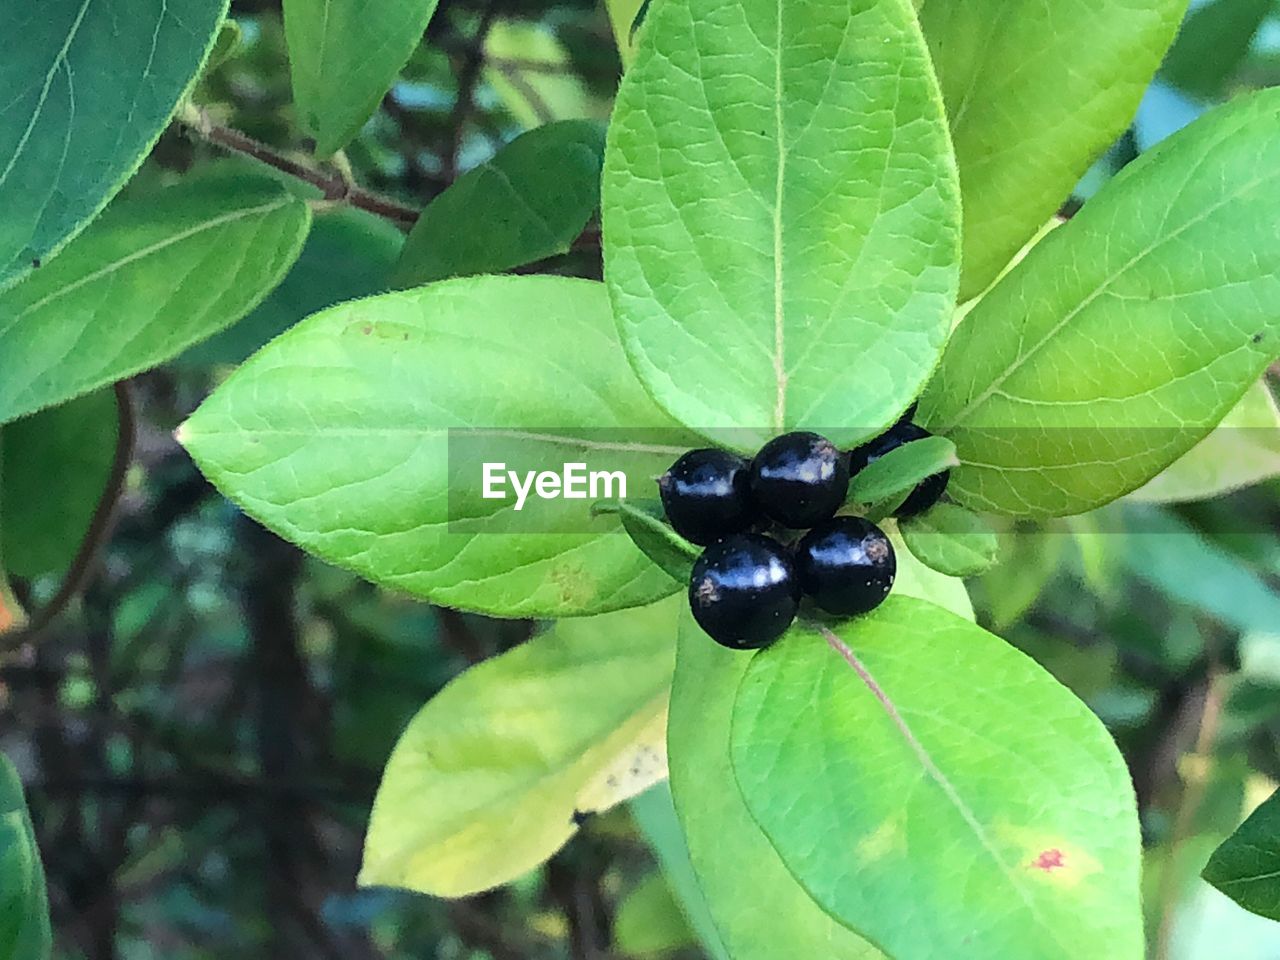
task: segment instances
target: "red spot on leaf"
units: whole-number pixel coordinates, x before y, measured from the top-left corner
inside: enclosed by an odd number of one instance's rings
[[[1048,872],[1065,866],[1063,852],[1055,847],[1044,851],[1032,862],[1031,866],[1035,868]]]

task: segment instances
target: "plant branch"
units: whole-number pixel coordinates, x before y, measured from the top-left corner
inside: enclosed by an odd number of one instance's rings
[[[496,18],[498,5],[496,0],[490,0],[485,5],[480,22],[470,43],[463,53],[460,65],[456,69],[458,91],[452,111],[447,123],[451,139],[445,162],[447,178],[451,181],[457,177],[460,153],[466,121],[474,106],[474,91],[479,80],[485,57],[484,46],[489,32]]]
[[[1166,960],[1170,955],[1174,925],[1180,896],[1179,858],[1183,848],[1194,832],[1194,819],[1203,801],[1207,789],[1214,748],[1221,722],[1223,708],[1230,679],[1216,664],[1211,664],[1201,699],[1194,750],[1184,759],[1194,761],[1186,769],[1183,788],[1177,808],[1159,886],[1158,901],[1158,924],[1153,955],[1154,960]]]
[[[136,432],[136,421],[131,392],[127,382],[122,380],[114,385],[117,410],[117,436],[115,453],[106,484],[74,558],[53,598],[39,610],[33,613],[27,626],[4,638],[6,646],[12,649],[38,638],[82,589],[94,568],[100,549],[109,537],[114,524],[115,510],[124,488],[128,469],[131,462]]]
[[[330,172],[292,158],[238,130],[215,123],[206,110],[188,102],[178,114],[178,120],[209,142],[277,169],[320,190],[325,201],[344,203],[405,226],[412,225],[418,218],[420,211],[368,190],[351,181],[340,168]]]

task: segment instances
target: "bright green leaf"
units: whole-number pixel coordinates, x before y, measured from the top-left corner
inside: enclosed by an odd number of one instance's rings
[[[323,157],[332,154],[352,140],[375,110],[418,44],[437,5],[436,0],[379,0],[372,10],[367,0],[283,0],[283,13],[294,95],[301,124],[316,138],[316,152]]]
[[[1140,839],[1133,791],[1123,759],[1096,716],[1030,659],[988,632],[931,604],[895,594],[872,614],[843,623],[827,640],[843,649],[835,653],[817,630],[800,627],[751,659],[733,708],[732,763],[746,805],[794,876],[829,913],[883,947],[894,959],[1017,957],[1021,960],[1075,960],[1081,956],[1137,960],[1144,950],[1138,890]]]
[[[388,762],[372,813],[360,881],[363,885],[396,886],[444,896],[462,896],[510,881],[544,861],[576,831],[573,816],[584,790],[665,706],[673,667],[673,640],[678,603],[674,598],[654,606],[564,622],[513,650],[468,670],[430,701],[409,725]]]
[[[1252,912],[1274,920],[1280,920],[1280,793],[1275,793],[1256,809],[1234,833],[1214,852],[1202,874],[1204,878],[1239,904]]]
[[[1224,494],[1280,474],[1280,413],[1266,383],[1260,382],[1249,389],[1215,429],[1194,447],[1142,487],[1128,495],[1129,500],[1152,502],[1178,502],[1205,499]]]
[[[1070,515],[1106,503],[1140,486],[1200,440],[1225,416],[1280,350],[1280,248],[1274,229],[1280,214],[1280,91],[1268,90],[1215,110],[1143,155],[1106,186],[1071,222],[1048,235],[959,325],[919,410],[922,422],[955,442],[961,462],[948,487],[952,498],[976,509],[1026,516]]]
[[[671,697],[668,742],[672,789],[694,867],[723,942],[733,960],[777,960],[781,957],[820,957],[824,960],[879,960],[881,953],[825,913],[794,879],[748,812],[729,763],[730,727],[734,696],[753,656],[715,645],[695,624],[686,607],[681,622],[675,678]],[[892,523],[885,527],[899,549],[898,574],[894,589],[896,595],[926,598],[945,605],[959,616],[973,616],[962,582],[927,569],[903,550]]]
[[[1007,3],[1002,0],[925,0],[919,5],[921,22],[932,53],[950,121],[963,194],[964,236],[961,300],[980,294],[1016,252],[1061,205],[1090,164],[1129,124],[1148,83],[1178,27],[1187,0],[1155,0],[1137,5],[1109,0],[1078,0],[1067,8],[1059,3]]]
[[[604,144],[604,129],[592,121],[560,121],[528,131],[504,147],[488,162],[468,172],[430,203],[410,233],[394,275],[395,286],[405,288],[450,277],[499,272],[567,251],[599,205],[599,184]]]
[[[309,208],[272,177],[216,177],[195,179],[161,191],[122,198],[48,266],[0,296],[0,423],[58,403],[168,360],[193,343],[223,329],[257,304],[279,281],[297,256],[310,223]]]
[[[634,819],[652,848],[672,889],[678,900],[690,925],[707,953],[715,960],[730,960],[721,942],[697,879],[675,808],[668,781],[663,781],[632,800],[630,806]]]
[[[975,614],[965,583],[958,578],[940,572],[920,561],[907,547],[896,521],[888,520],[881,525],[895,548],[897,568],[893,589],[894,594],[925,599],[948,610],[958,616],[973,621]]]
[[[908,0],[746,0],[742,4],[691,0],[654,5],[648,14],[637,60],[623,81],[610,129],[604,181],[605,272],[630,359],[652,395],[680,421],[744,450],[795,426],[822,430],[840,445],[866,438],[901,413],[931,371],[948,331],[957,282],[958,187],[938,94],[925,47]]]
[[[688,582],[693,567],[702,549],[684,539],[667,522],[664,509],[660,500],[625,500],[616,503],[616,510],[627,533],[641,550],[658,566],[679,583],[684,584]]]
[[[695,871],[722,942],[732,960],[778,960],[783,957],[821,958],[825,960],[884,960],[880,952],[825,913],[794,879],[749,814],[733,776],[729,756],[730,725],[735,691],[753,656],[718,646],[695,624],[685,604],[681,619],[675,677],[671,695],[668,741],[671,787]]]
[[[63,571],[76,555],[105,487],[117,447],[117,409],[113,391],[105,389],[18,420],[0,429],[0,443],[3,447],[4,470],[0,480],[0,527],[4,528],[2,565],[17,576],[29,577]]]
[[[962,507],[947,503],[939,503],[925,513],[903,519],[900,525],[902,536],[911,553],[930,568],[954,577],[972,576],[983,572],[993,566],[999,556],[999,538],[982,517]]]
[[[51,0],[37,4],[15,2],[0,5],[0,37],[6,38],[5,53],[0,59],[0,90],[4,91],[0,125],[0,291],[46,261],[91,220],[137,168],[167,124],[184,92],[189,88],[213,44],[227,6],[226,0],[142,0],[121,11],[116,5],[85,0]]]
[[[611,469],[627,469],[636,482],[658,475],[695,442],[655,407],[632,376],[613,326],[603,285],[565,277],[468,277],[341,305],[306,319],[249,360],[208,399],[181,430],[183,443],[215,484],[259,521],[322,557],[384,584],[440,603],[506,616],[578,616],[650,602],[679,588],[624,535],[617,517],[590,518],[590,501],[541,501],[515,513],[512,500],[483,499],[479,463],[474,477],[453,475],[450,438],[491,437],[499,459],[523,471],[607,457]],[[581,532],[542,532],[537,523],[554,508],[567,511]],[[460,523],[451,528],[449,519],[473,518],[481,530]]]
[[[279,285],[248,315],[225,330],[185,351],[174,362],[185,367],[205,367],[217,364],[237,364],[303,318],[337,303],[387,291],[392,268],[404,243],[404,234],[388,221],[355,208],[340,207],[317,216],[298,259]]]
[[[622,953],[638,956],[663,954],[694,943],[694,936],[662,873],[655,870],[646,875],[620,902],[614,921],[615,944]]]
[[[7,960],[47,960],[51,953],[52,943],[44,873],[18,775],[7,758],[0,754],[0,958]]]
[[[493,24],[485,40],[485,57],[484,78],[521,125],[530,129],[558,120],[591,118],[603,120],[609,116],[609,105],[593,96],[576,73],[568,53],[553,33],[540,24],[516,20],[500,20]]]
[[[1275,0],[1210,0],[1193,11],[1182,26],[1160,69],[1160,78],[1186,92],[1203,99],[1214,99],[1224,95],[1230,82],[1239,69],[1262,22],[1276,9]]]
[[[931,436],[900,445],[862,468],[851,480],[848,495],[849,502],[868,504],[907,494],[921,482],[958,464],[954,443],[944,437]]]

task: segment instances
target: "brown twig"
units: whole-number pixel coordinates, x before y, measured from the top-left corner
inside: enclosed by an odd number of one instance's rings
[[[478,27],[467,48],[463,51],[461,63],[457,68],[457,78],[458,92],[447,125],[452,139],[445,158],[445,170],[447,179],[451,181],[457,178],[459,158],[466,121],[474,106],[474,93],[485,59],[484,45],[489,32],[496,18],[498,6],[496,0],[490,0],[486,4]]]
[[[53,598],[32,615],[26,627],[4,637],[5,646],[12,649],[38,638],[82,589],[94,568],[100,549],[109,537],[114,524],[115,510],[124,488],[136,434],[136,422],[131,392],[126,381],[118,381],[114,387],[117,410],[117,437],[115,453],[106,484],[75,556]]]
[[[1194,751],[1189,757],[1196,762],[1185,774],[1185,782],[1176,812],[1158,892],[1158,923],[1152,960],[1165,960],[1169,957],[1179,897],[1178,857],[1183,847],[1193,832],[1194,820],[1206,793],[1213,750],[1219,730],[1229,677],[1212,663],[1204,687]]]
[[[318,188],[326,201],[345,203],[405,226],[413,225],[421,211],[370,191],[354,183],[339,171],[326,171],[292,158],[258,141],[238,130],[215,123],[204,108],[189,103],[178,115],[179,120],[207,141],[270,166]]]

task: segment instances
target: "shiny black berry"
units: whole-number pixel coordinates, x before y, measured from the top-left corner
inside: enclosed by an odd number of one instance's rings
[[[689,599],[694,618],[706,633],[723,646],[737,649],[751,649],[765,646],[784,633],[795,617],[800,596],[792,563],[784,547],[771,537],[758,534],[737,534],[714,543],[703,552],[693,567],[689,589]]]
[[[830,517],[845,501],[849,480],[847,458],[827,439],[811,432],[793,432],[775,438],[764,445],[753,460],[751,470],[751,491],[761,510],[772,519],[787,527],[799,529],[808,527]]]
[[[854,449],[849,456],[850,475],[856,475],[860,470],[903,444],[932,436],[926,429],[908,421],[900,421],[882,435]],[[932,506],[943,494],[949,479],[949,471],[943,471],[926,478],[920,482],[895,512],[896,516],[903,517],[920,513]]]
[[[893,547],[884,533],[872,523],[860,517],[844,516],[834,518],[812,529],[797,544],[795,554],[796,575],[803,591],[820,608],[830,613],[843,616],[865,613],[879,605],[889,593],[896,574],[896,559]]]
[[[742,457],[720,449],[695,449],[681,456],[657,482],[667,517],[673,528],[686,539],[697,544],[706,545],[720,538],[746,529],[755,519],[749,485],[749,463]]]

